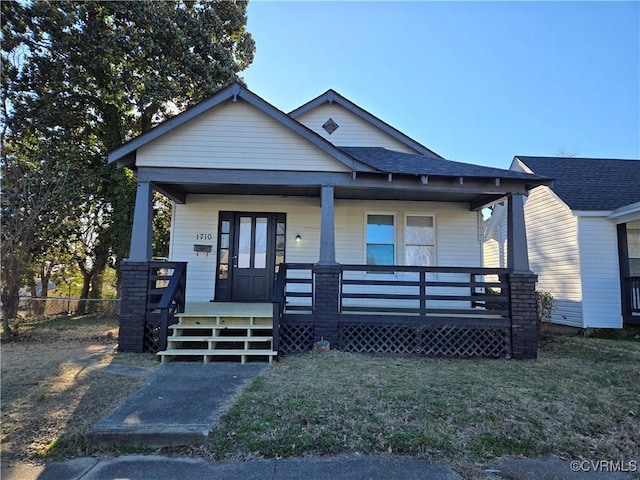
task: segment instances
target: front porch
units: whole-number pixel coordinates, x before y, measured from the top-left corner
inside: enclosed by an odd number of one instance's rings
[[[186,265],[175,262],[150,262],[146,267],[149,288],[147,292],[143,350],[157,352],[164,362],[176,357],[201,359],[205,363],[222,359],[239,360],[242,364],[251,359],[270,361],[279,354],[308,352],[318,340],[327,340],[333,348],[351,352],[409,354],[436,356],[511,358],[534,358],[536,354],[536,331],[534,275],[513,273],[506,269],[351,265],[281,264],[275,284],[272,303],[222,302],[184,302],[184,276]]]

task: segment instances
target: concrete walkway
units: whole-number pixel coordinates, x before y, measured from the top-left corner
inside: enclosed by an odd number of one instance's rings
[[[124,402],[108,415],[100,420],[87,431],[87,435],[92,441],[119,445],[157,447],[196,445],[206,442],[208,433],[214,426],[224,409],[250,380],[264,373],[269,365],[265,363],[246,364],[228,363],[201,364],[197,363],[170,363],[160,365],[141,388],[129,397]]]
[[[594,470],[595,465],[588,461],[581,462],[579,471],[573,471],[571,462],[554,458],[542,459],[512,458],[493,465],[486,465],[470,476],[461,476],[449,466],[409,457],[385,456],[360,456],[308,457],[296,459],[251,460],[246,462],[233,462],[211,463],[199,458],[171,457],[152,455],[130,455],[110,459],[78,458],[45,466],[22,466],[2,471],[2,480],[111,480],[116,479],[139,480],[286,480],[365,480],[374,479],[397,480],[457,480],[461,479],[488,480],[629,480],[638,479],[638,472],[628,471],[634,465],[627,461],[623,467],[628,470],[615,472],[607,468]]]

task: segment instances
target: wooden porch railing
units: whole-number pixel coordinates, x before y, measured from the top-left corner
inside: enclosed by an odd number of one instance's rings
[[[369,266],[365,265],[343,265],[340,295],[341,312],[373,315],[384,314],[399,314],[426,317],[436,317],[441,320],[444,316],[455,323],[461,318],[480,315],[484,318],[504,318],[510,315],[508,288],[505,269],[454,267]]]
[[[186,262],[150,261],[147,301],[147,311],[145,321],[145,351],[159,352],[166,349],[169,325],[177,323],[176,314],[184,312],[185,302],[186,276]]]
[[[273,349],[278,352],[280,348],[281,326],[286,313],[291,313],[310,314],[313,309],[313,264],[280,264],[274,286],[272,302],[273,302]]]
[[[625,287],[626,293],[629,303],[629,308],[632,314],[636,314],[640,313],[640,277],[625,277]]]
[[[510,356],[510,338],[511,316],[508,270],[483,268],[337,265],[338,298],[335,316],[339,330],[337,347],[353,351],[369,351],[455,355]],[[327,308],[317,302],[323,292],[315,291],[319,273],[314,264],[282,264],[278,273],[273,294],[274,316],[274,348],[280,351],[303,351],[295,342],[312,345],[314,325],[318,328],[320,321],[326,322]]]

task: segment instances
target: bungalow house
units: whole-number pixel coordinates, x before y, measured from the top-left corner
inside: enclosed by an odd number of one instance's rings
[[[640,160],[629,160],[515,156],[511,166],[512,171],[533,173],[555,179],[551,185],[537,188],[527,198],[524,206],[530,266],[538,276],[538,290],[552,293],[555,301],[555,308],[550,322],[582,328],[622,328],[623,323],[640,324]],[[506,262],[504,251],[507,243],[504,205],[497,205],[487,225],[485,247],[485,266],[504,266]]]
[[[321,339],[343,350],[530,358],[536,357],[534,276],[528,267],[522,205],[524,196],[534,187],[549,183],[546,178],[525,172],[485,167],[446,160],[334,91],[328,91],[287,114],[239,84],[232,84],[190,109],[110,152],[109,163],[135,170],[138,181],[130,255],[123,263],[122,309],[120,319],[120,350],[157,350],[164,360],[178,355],[198,355],[206,362],[220,355],[245,358],[308,350]],[[506,197],[512,199],[508,213],[510,242],[507,268],[482,268],[481,208]],[[151,249],[152,191],[157,190],[175,202],[172,219],[169,262],[154,262]],[[487,287],[495,290],[488,303]]]

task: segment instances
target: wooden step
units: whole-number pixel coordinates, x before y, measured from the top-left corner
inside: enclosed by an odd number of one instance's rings
[[[267,317],[246,315],[238,315],[234,316],[224,315],[218,316],[192,315],[178,314],[179,322],[182,324],[225,325],[239,324],[262,325],[272,326],[273,320],[271,316]]]
[[[265,356],[269,357],[269,363],[272,363],[273,357],[277,355],[277,352],[270,350],[238,350],[224,349],[220,350],[202,349],[169,349],[157,353],[161,358],[161,363],[166,363],[172,356],[203,356],[203,363],[209,363],[212,358],[218,356],[240,356],[242,364],[246,363],[247,356]]]
[[[169,336],[166,341],[173,342],[177,342],[181,341],[188,342],[242,342],[246,341],[255,342],[263,342],[272,341],[273,337],[271,336]]]

